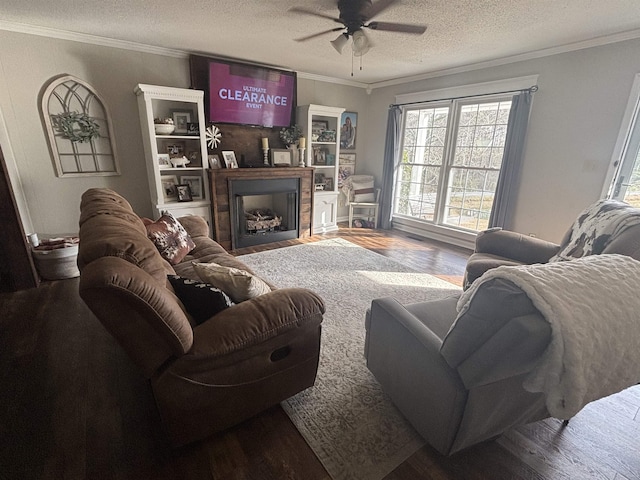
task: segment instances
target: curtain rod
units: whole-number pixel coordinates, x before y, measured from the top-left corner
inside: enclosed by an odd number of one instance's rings
[[[470,98],[475,98],[485,96],[490,96],[506,94],[511,93],[520,93],[529,92],[533,93],[537,91],[539,86],[534,85],[526,89],[512,90],[480,94],[461,96],[454,97],[450,97],[439,99],[423,101],[419,101],[396,104],[390,104],[389,108],[410,105],[431,103],[436,102],[440,102],[448,100],[454,100]]]

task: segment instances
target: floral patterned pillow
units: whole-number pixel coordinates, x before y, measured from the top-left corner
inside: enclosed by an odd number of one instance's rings
[[[152,240],[162,257],[168,261],[173,265],[180,263],[190,251],[195,248],[195,244],[182,225],[168,212],[164,212],[162,216],[156,222],[145,222],[148,237]]]

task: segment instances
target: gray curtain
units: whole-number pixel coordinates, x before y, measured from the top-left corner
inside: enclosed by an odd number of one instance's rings
[[[508,229],[512,228],[512,216],[517,194],[522,160],[522,156],[530,109],[532,95],[530,91],[524,91],[513,97],[508,123],[504,152],[495,195],[488,226]]]
[[[393,105],[389,107],[384,156],[383,174],[379,204],[380,211],[379,228],[384,229],[391,229],[392,225],[393,203],[393,196],[395,172],[400,162],[401,158],[399,154],[399,149],[401,137],[401,107]]]

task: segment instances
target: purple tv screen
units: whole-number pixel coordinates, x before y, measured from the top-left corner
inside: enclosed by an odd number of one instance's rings
[[[290,126],[292,112],[295,105],[295,73],[276,70],[249,65],[211,61],[209,65],[209,121],[214,122],[254,125],[269,127],[279,127]]]

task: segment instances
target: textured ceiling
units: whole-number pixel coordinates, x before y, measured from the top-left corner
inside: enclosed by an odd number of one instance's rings
[[[374,83],[479,63],[623,33],[630,37],[640,36],[640,0],[401,0],[375,18],[380,21],[427,24],[426,34],[418,36],[379,31],[366,31],[374,47],[363,58],[363,69],[359,70],[359,60],[355,58],[352,77],[352,59],[350,46],[340,56],[329,43],[339,34],[332,33],[298,44],[293,39],[338,26],[330,20],[287,12],[291,6],[308,7],[326,15],[337,16],[337,0],[231,0],[227,1],[169,0],[140,1],[120,0],[0,0],[0,26],[17,23],[91,35],[192,52],[236,58],[293,69],[298,71],[366,83]]]

